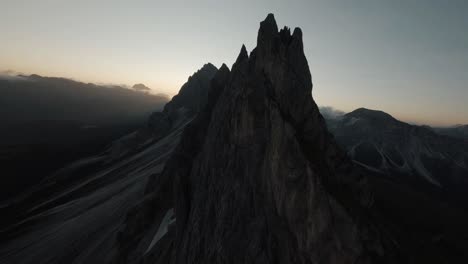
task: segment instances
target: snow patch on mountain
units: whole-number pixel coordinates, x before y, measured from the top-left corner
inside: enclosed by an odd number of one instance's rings
[[[160,239],[168,232],[169,226],[175,222],[176,220],[174,217],[174,210],[175,209],[171,208],[166,213],[160,225],[151,242],[149,246],[145,252],[146,255]]]

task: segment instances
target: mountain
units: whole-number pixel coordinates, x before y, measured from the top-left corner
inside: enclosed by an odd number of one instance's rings
[[[203,107],[205,105],[208,98],[208,88],[212,79],[217,72],[217,68],[211,63],[207,63],[199,70],[192,76],[188,79],[187,83],[182,86],[179,93],[171,99],[164,108],[165,112],[171,112],[173,109],[177,109],[182,107],[185,108],[194,114],[199,112]]]
[[[125,137],[114,143],[112,147],[109,149],[112,159],[137,151],[150,142],[155,142],[168,135],[174,128],[178,127],[183,123],[190,121],[197,115],[201,108],[206,102],[210,83],[218,70],[213,64],[207,63],[190,77],[187,82],[183,85],[178,93],[166,104],[161,112],[155,112],[151,114],[145,126],[134,133]]]
[[[292,34],[287,27],[279,31],[271,13],[260,25],[256,47],[249,55],[244,45],[230,72],[224,64],[212,81],[207,103],[191,124],[185,129],[179,144],[160,175],[147,189],[148,199],[137,206],[128,219],[122,234],[119,259],[124,262],[183,263],[350,263],[390,262],[393,257],[392,244],[386,233],[377,227],[369,213],[371,195],[362,176],[353,172],[352,164],[338,148],[328,133],[325,124],[311,95],[312,83],[307,61],[304,55],[301,30],[297,27]]]
[[[162,111],[153,113],[144,127],[113,142],[105,151],[72,163],[44,179],[31,190],[0,204],[1,219],[0,242],[0,263],[107,263],[115,256],[120,235],[119,231],[125,224],[124,220],[132,207],[142,200],[146,199],[145,192],[146,186],[151,179],[159,177],[167,160],[179,141],[182,131],[197,113],[196,104],[185,105],[179,98],[187,98],[196,93],[204,94],[217,69],[212,64],[207,64],[190,78],[178,95],[174,97],[171,104],[167,104]]]
[[[464,139],[467,141],[468,141],[468,125],[455,125],[457,126],[450,127],[446,127],[442,128],[438,127],[433,128],[435,132],[440,133],[438,134]]]
[[[375,210],[380,212],[390,224],[402,250],[410,253],[410,259],[415,263],[456,263],[468,259],[468,229],[465,224],[468,219],[466,190],[468,186],[468,144],[464,140],[437,134],[429,127],[411,125],[400,121],[385,112],[361,108],[337,118],[327,119],[328,128],[334,135],[337,141],[347,152],[357,165],[361,167],[374,191]]]
[[[468,234],[466,209],[460,207],[458,197],[443,199],[445,189],[453,186],[454,180],[465,181],[455,168],[447,179],[432,170],[427,174],[430,163],[424,161],[429,157],[438,166],[441,155],[464,156],[451,148],[453,138],[438,135],[428,129],[405,124],[382,112],[361,109],[327,124],[312,97],[312,80],[304,50],[301,29],[278,28],[273,15],[269,14],[260,24],[256,46],[249,54],[244,45],[230,70],[224,63],[219,69],[208,63],[192,75],[162,111],[153,113],[144,127],[115,141],[105,152],[75,162],[57,171],[30,191],[0,205],[2,226],[0,233],[0,263],[344,263],[464,263],[468,258]],[[372,155],[363,157],[355,153],[366,153],[369,148]],[[356,146],[353,153],[347,146]]]
[[[118,123],[121,119],[132,120],[144,120],[145,116],[161,108],[167,101],[166,97],[140,93],[126,88],[115,86],[101,86],[89,83],[83,83],[64,78],[44,77],[38,75],[22,76],[16,79],[5,79],[0,77],[0,102],[2,109],[0,114],[1,126],[12,124],[20,124],[48,120],[67,120],[78,121],[88,124]]]
[[[350,156],[359,164],[369,169],[389,175],[407,174],[416,176],[418,181],[423,181],[437,187],[456,188],[462,188],[468,185],[468,144],[460,140],[436,134],[430,128],[412,125],[399,121],[385,112],[361,108],[344,115],[338,122],[329,126],[339,143],[347,149]]]
[[[0,180],[0,201],[6,199],[24,191],[39,182],[47,175],[73,161],[97,153],[102,150],[113,141],[137,129],[142,122],[154,111],[162,108],[167,99],[162,96],[156,96],[144,94],[120,87],[107,87],[82,83],[62,78],[41,77],[37,75],[25,76],[0,76],[0,102],[2,109],[0,116],[0,170],[2,176]]]
[[[304,55],[301,30],[297,27],[292,34],[287,27],[279,31],[272,14],[260,26],[256,48],[249,55],[244,46],[231,70],[224,65],[218,70],[209,63],[192,76],[162,112],[154,113],[146,127],[121,139],[100,155],[76,162],[52,175],[32,192],[4,205],[5,215],[13,216],[2,231],[3,245],[0,250],[1,262],[41,263],[50,262],[115,262],[192,263],[196,262],[301,263],[366,263],[378,261],[384,263],[393,259],[394,244],[370,212],[372,195],[361,174],[353,172],[353,166],[328,133],[325,124],[311,95],[312,83],[307,61]]]

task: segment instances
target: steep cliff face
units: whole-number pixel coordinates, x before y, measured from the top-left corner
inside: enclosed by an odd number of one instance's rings
[[[193,119],[197,112],[195,100],[189,104],[174,98],[170,107],[166,106],[164,111],[152,114],[147,126],[114,142],[107,151],[85,159],[79,160],[61,169],[39,184],[29,192],[0,205],[2,227],[0,231],[0,263],[107,263],[116,260],[123,262],[121,238],[129,238],[126,242],[131,243],[141,238],[137,236],[125,236],[120,233],[125,226],[147,227],[137,221],[131,222],[133,212],[145,212],[138,207],[148,199],[146,189],[153,183],[157,185],[166,162],[178,144],[183,130]],[[193,98],[205,101],[210,82],[217,70],[213,65],[208,64],[191,76],[176,98],[186,98],[194,94],[202,94],[201,98]],[[171,204],[172,199],[171,195],[163,195],[167,204]],[[141,232],[149,233],[153,230],[149,229]],[[165,209],[161,206],[156,208]]]
[[[209,63],[195,74],[165,108],[163,112],[154,114],[146,128],[119,141],[107,152],[63,169],[31,195],[19,201],[25,212],[20,221],[0,232],[7,241],[0,244],[0,262],[11,263],[325,263],[388,263],[393,261],[393,244],[372,213],[373,196],[364,180],[328,133],[324,122],[311,95],[312,83],[307,61],[304,55],[301,30],[297,28],[291,33],[287,27],[279,31],[272,14],[260,24],[256,48],[249,54],[244,46],[230,71],[225,64],[218,70]],[[64,186],[56,185],[66,181]]]
[[[367,212],[372,203],[372,195],[366,188],[365,181],[357,174],[353,172],[351,163],[336,145],[327,131],[323,120],[311,95],[312,83],[307,61],[304,55],[301,30],[297,27],[292,35],[287,27],[279,31],[271,13],[260,25],[256,47],[249,56],[244,45],[230,73],[224,65],[214,78],[206,107],[185,131],[179,145],[166,166],[162,179],[167,182],[172,181],[175,217],[175,224],[169,226],[167,237],[149,246],[148,262],[173,263],[372,263],[390,261],[391,250],[387,248],[387,238],[373,225]],[[160,183],[148,191],[158,197],[163,191]],[[159,213],[158,222],[162,221],[163,213]],[[171,204],[161,211],[170,211]]]

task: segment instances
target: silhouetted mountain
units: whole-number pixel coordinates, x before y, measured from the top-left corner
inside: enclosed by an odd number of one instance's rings
[[[353,165],[339,149],[327,132],[324,122],[311,96],[312,82],[306,59],[303,52],[302,31],[297,27],[292,35],[287,27],[279,31],[272,14],[261,23],[256,47],[249,56],[244,46],[231,71],[224,64],[218,72],[210,63],[193,75],[161,113],[153,113],[147,127],[120,140],[102,155],[81,161],[61,170],[38,186],[35,191],[5,206],[5,210],[20,211],[1,234],[9,243],[1,249],[2,261],[27,263],[62,262],[139,262],[166,263],[170,262],[283,263],[365,263],[378,260],[382,263],[393,259],[392,242],[369,213],[372,195],[363,177],[353,171]],[[32,233],[23,232],[33,225]]]
[[[120,87],[112,88],[77,82],[68,79],[43,77],[35,75],[10,78],[0,78],[0,104],[2,109],[0,117],[0,164],[2,177],[0,181],[0,200],[20,192],[42,180],[45,176],[68,163],[101,151],[114,140],[138,128],[151,112],[162,108],[167,99],[161,96],[146,95]]]
[[[165,112],[169,113],[175,109],[183,107],[187,108],[190,112],[197,113],[206,103],[208,95],[208,91],[207,87],[211,84],[209,83],[217,71],[216,67],[210,63],[207,63],[191,77],[189,77],[188,81],[182,86],[178,94],[172,98],[172,99],[164,108]]]
[[[87,84],[63,78],[42,77],[37,75],[30,75],[18,80],[0,80],[0,103],[2,107],[0,114],[1,125],[12,124],[19,124],[47,120],[70,120],[90,124],[118,123],[122,120],[144,120],[145,116],[161,108],[167,102],[167,98],[153,95],[147,95],[117,86],[109,87]]]
[[[468,229],[465,224],[468,220],[467,209],[468,197],[465,192],[468,187],[468,144],[462,140],[441,135],[434,133],[431,128],[411,125],[397,120],[385,112],[360,108],[337,119],[331,119],[326,123],[340,145],[347,150],[349,156],[363,168],[363,173],[367,174],[375,194],[376,207],[395,228],[393,232],[397,235],[402,251],[408,251],[412,263],[454,263],[468,259],[466,253],[468,249]]]
[[[440,134],[458,138],[464,139],[468,141],[468,125],[457,125],[453,127],[447,127],[443,128],[437,127],[433,128],[435,132],[436,132]]]
[[[123,138],[115,143],[109,150],[113,159],[115,159],[133,152],[140,150],[142,146],[160,139],[168,135],[174,128],[178,127],[183,123],[190,121],[199,111],[201,106],[205,104],[210,83],[217,71],[216,67],[209,62],[191,76],[189,77],[187,82],[183,85],[178,94],[173,97],[171,101],[166,104],[162,112],[155,112],[151,114],[144,128],[140,129],[134,133]]]
[[[128,219],[121,239],[119,259],[130,263],[142,260],[154,263],[332,263],[367,263],[374,260],[383,263],[392,259],[392,252],[386,233],[376,227],[367,213],[370,194],[362,177],[352,172],[352,164],[332,141],[311,95],[312,84],[307,62],[303,52],[302,31],[297,27],[292,34],[287,27],[278,32],[273,15],[269,15],[261,24],[256,47],[249,56],[244,45],[230,72],[224,64],[213,79],[207,104],[192,123],[185,129],[179,144],[163,171],[147,189],[148,199],[137,206]]]
[[[195,94],[206,94],[209,88],[210,80],[217,71],[215,67],[209,64],[193,75],[163,111],[153,113],[144,127],[117,140],[103,152],[87,158],[79,160],[59,170],[45,179],[31,190],[3,203],[0,207],[2,226],[0,233],[0,262],[13,263],[17,262],[26,263],[64,263],[72,261],[88,263],[108,263],[118,252],[119,230],[127,225],[124,221],[127,214],[138,202],[146,200],[145,191],[148,181],[153,181],[159,177],[167,160],[178,143],[183,130],[193,119],[197,112],[198,104],[193,100],[207,100],[196,96],[191,102],[186,99]]]
[[[59,170],[28,192],[4,203],[0,208],[4,227],[0,231],[0,262],[13,263],[328,263],[463,263],[468,259],[468,234],[466,209],[462,205],[463,198],[456,184],[465,185],[466,156],[460,140],[436,134],[428,128],[413,126],[399,121],[384,112],[361,109],[332,120],[329,127],[336,139],[328,132],[326,123],[312,97],[312,82],[307,60],[304,54],[301,29],[278,28],[273,14],[260,23],[256,46],[249,55],[244,45],[230,71],[224,63],[219,69],[208,63],[193,75],[162,111],[153,113],[144,127],[114,142],[105,152],[73,163]]]
[[[382,111],[375,110],[371,110],[364,108],[359,108],[347,114],[346,115],[347,118],[353,118],[357,119],[361,118],[366,120],[374,124],[375,125],[380,125],[384,126],[389,123],[393,122],[397,122],[397,120],[390,115]]]
[[[462,184],[468,186],[468,145],[462,141],[436,134],[430,128],[411,125],[397,120],[385,112],[360,108],[343,116],[343,118],[333,126],[330,127],[338,142],[348,150],[348,154],[358,163],[371,169],[391,175],[400,173],[419,176],[423,180],[436,186],[456,187]]]

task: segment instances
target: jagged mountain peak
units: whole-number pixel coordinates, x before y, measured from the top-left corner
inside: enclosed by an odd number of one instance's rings
[[[116,147],[117,154],[105,159],[105,164],[78,183],[78,194],[67,189],[50,202],[64,201],[67,206],[53,207],[53,213],[65,218],[65,222],[56,217],[52,225],[45,224],[38,230],[49,238],[47,251],[39,239],[32,247],[26,238],[4,252],[22,249],[8,256],[9,260],[28,258],[20,263],[32,263],[38,260],[30,256],[44,257],[44,262],[135,263],[324,263],[388,263],[393,251],[387,245],[387,235],[377,227],[367,213],[372,204],[372,197],[362,176],[354,172],[352,165],[330,136],[311,94],[312,82],[307,62],[302,48],[301,31],[297,30],[291,35],[287,29],[278,33],[273,16],[268,16],[263,25],[263,29],[272,28],[269,42],[262,41],[247,57],[245,48],[241,48],[242,60],[234,64],[231,71],[224,63],[219,70],[209,63],[192,76],[162,112],[154,114],[149,123],[153,134],[148,138],[133,133],[121,141],[123,147]],[[97,190],[87,188],[89,183],[96,185]]]
[[[275,20],[273,14],[269,14],[265,20],[260,23],[260,27],[258,32],[256,53],[258,53],[259,60],[267,59],[271,56],[275,56],[279,54],[297,54],[294,56],[306,58],[303,54],[303,47],[302,32],[300,28],[296,27],[292,35],[289,28],[285,26],[285,27],[278,32],[278,28]]]
[[[244,44],[243,44],[241,48],[241,50],[237,58],[235,63],[237,64],[246,59],[248,59],[248,53],[246,48]]]
[[[302,40],[302,34],[300,29],[296,28],[295,33],[291,36],[288,30],[284,29],[279,32],[273,14],[269,14],[265,20],[260,23],[257,40],[257,47],[253,49],[248,59],[249,62],[243,65],[244,71],[249,71],[252,67],[259,79],[270,79],[271,85],[267,85],[268,92],[269,96],[274,97],[276,101],[286,114],[293,119],[295,123],[303,122],[305,115],[312,112],[316,107],[313,101],[309,102],[311,96],[312,82],[307,60],[304,54]],[[238,67],[236,62],[233,68]]]
[[[274,15],[275,14],[269,13],[265,19],[264,21],[260,22],[260,27],[258,37],[265,35],[273,35],[277,33],[278,32],[278,28]]]
[[[292,36],[287,30],[279,31],[271,13],[260,25],[257,46],[248,57],[244,45],[231,72],[224,66],[212,80],[208,101],[203,110],[184,132],[177,148],[164,170],[161,179],[172,179],[174,206],[176,221],[174,235],[168,242],[173,246],[161,245],[155,249],[158,253],[165,248],[172,248],[172,253],[164,252],[160,262],[190,263],[197,262],[226,263],[337,263],[365,263],[384,254],[380,240],[369,229],[366,217],[360,212],[368,206],[367,191],[363,186],[363,181],[354,175],[344,173],[350,165],[327,132],[324,122],[311,95],[312,83],[308,65],[302,47],[302,33],[296,29]],[[160,198],[160,187],[155,187],[153,195]],[[344,203],[350,207],[345,210]]]
[[[170,102],[165,105],[164,111],[169,113],[174,111],[182,107],[191,112],[194,113],[198,112],[203,106],[206,102],[206,100],[211,80],[214,76],[218,70],[213,64],[207,63],[195,73],[189,77],[187,82],[182,86],[178,94],[174,96]]]
[[[203,65],[202,68],[201,68],[196,72],[206,72],[211,73],[217,71],[216,65],[215,67],[212,63],[207,63]]]
[[[228,70],[229,72],[229,68],[224,62],[221,67],[220,66],[219,71],[223,70],[222,71]]]

